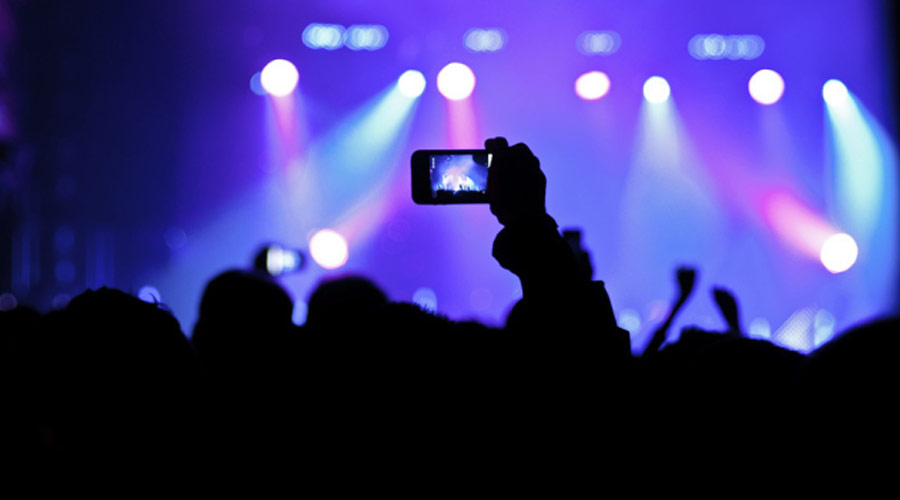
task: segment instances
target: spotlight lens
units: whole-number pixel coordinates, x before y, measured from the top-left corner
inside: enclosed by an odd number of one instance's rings
[[[755,73],[749,81],[748,88],[751,97],[757,102],[764,105],[770,105],[780,100],[784,92],[785,87],[783,79],[777,72],[767,69],[763,69]]]
[[[450,100],[461,100],[470,96],[474,90],[475,84],[475,75],[469,67],[461,63],[454,62],[447,65],[440,71],[437,77],[437,83],[438,89],[443,96]]]
[[[664,103],[670,96],[670,87],[668,83],[664,78],[658,76],[654,76],[647,79],[643,87],[643,92],[645,99],[652,103]]]
[[[336,269],[344,265],[348,259],[348,246],[346,241],[343,236],[331,229],[323,229],[314,234],[309,243],[309,251],[314,261],[322,267],[326,269]]]
[[[424,76],[421,72],[414,70],[408,70],[402,74],[398,80],[398,87],[401,93],[407,97],[412,98],[418,97],[423,93],[426,86],[426,81]]]
[[[823,86],[823,99],[829,104],[834,105],[845,101],[848,97],[849,93],[845,85],[841,81],[834,79],[829,79]]]
[[[605,73],[598,71],[592,71],[579,76],[575,83],[575,90],[577,95],[583,99],[588,100],[596,100],[601,98],[607,94],[611,85],[609,77]]]
[[[852,237],[845,233],[839,233],[833,235],[826,240],[822,247],[820,254],[820,259],[822,263],[828,271],[834,274],[844,272],[854,265],[858,256],[858,248],[856,243]]]
[[[269,94],[280,97],[286,96],[292,93],[296,87],[298,82],[299,76],[297,69],[291,62],[283,59],[277,59],[268,63],[263,69],[260,76],[262,86]]]

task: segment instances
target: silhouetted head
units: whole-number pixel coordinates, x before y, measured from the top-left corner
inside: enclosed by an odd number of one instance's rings
[[[250,360],[260,361],[274,350],[282,349],[282,344],[292,330],[293,303],[286,291],[269,276],[263,273],[231,270],[217,276],[208,283],[201,300],[199,317],[191,340],[198,353],[208,366],[227,369]]]
[[[154,304],[145,302],[122,291],[106,288],[94,291],[89,290],[74,298],[51,326],[54,345],[63,358],[62,362],[78,373],[93,373],[121,380],[131,378],[145,379],[155,377],[181,376],[194,370],[194,354],[177,321],[171,313]]]
[[[376,285],[371,281],[365,278],[356,276],[350,276],[321,282],[309,298],[306,326],[315,329],[339,329],[351,327],[367,320],[375,310],[389,303],[386,294]]]
[[[102,288],[95,291],[89,290],[74,298],[64,310],[51,312],[42,318],[39,334],[28,343],[29,382],[35,386],[33,404],[36,420],[45,431],[39,445],[48,450],[68,450],[74,453],[107,453],[117,457],[166,453],[177,454],[188,438],[183,422],[190,415],[198,379],[198,362],[188,340],[173,315],[156,304],[148,303],[118,290]]]

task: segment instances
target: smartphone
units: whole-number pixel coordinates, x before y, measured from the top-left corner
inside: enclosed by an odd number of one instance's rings
[[[412,176],[412,195],[414,203],[427,205],[440,204],[461,204],[488,203],[487,194],[487,185],[488,171],[493,155],[485,150],[418,150],[413,153],[411,160]]]
[[[301,269],[305,266],[305,259],[303,253],[298,250],[287,248],[277,244],[271,244],[262,248],[257,254],[254,260],[254,269],[265,272],[273,276],[277,276],[297,271]]]

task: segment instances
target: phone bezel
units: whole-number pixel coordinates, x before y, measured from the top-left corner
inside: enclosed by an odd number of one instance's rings
[[[479,192],[461,192],[455,193],[439,192],[437,197],[432,195],[430,172],[430,157],[437,155],[465,155],[488,154],[485,149],[461,149],[457,150],[447,149],[436,149],[432,150],[417,150],[412,154],[411,163],[412,198],[416,204],[425,205],[468,204],[488,204],[487,194]]]

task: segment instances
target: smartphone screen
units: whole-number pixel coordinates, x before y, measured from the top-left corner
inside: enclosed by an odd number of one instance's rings
[[[417,203],[428,204],[487,203],[487,187],[488,171],[493,155],[483,150],[422,150],[415,153],[413,157],[413,198]]]
[[[437,198],[439,192],[443,191],[449,193],[473,192],[486,193],[487,187],[487,175],[492,155],[488,153],[482,158],[477,158],[475,154],[434,155],[430,157],[430,174],[432,189],[432,197]]]

